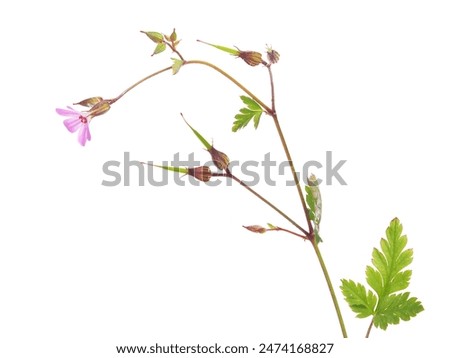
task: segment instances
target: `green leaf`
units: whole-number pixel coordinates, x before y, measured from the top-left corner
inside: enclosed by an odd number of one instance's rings
[[[205,147],[205,149],[209,151],[212,147],[212,145],[196,130],[187,122],[182,113],[181,115],[182,117],[185,122],[196,136],[201,142]]]
[[[367,265],[366,270],[366,280],[370,287],[374,289],[374,291],[378,293],[382,292],[383,286],[383,281],[382,276],[379,271],[376,270],[372,267]]]
[[[184,63],[182,60],[174,58],[171,58],[173,62],[172,67],[172,71],[173,75],[177,74]]]
[[[358,318],[364,318],[373,315],[377,300],[374,294],[371,290],[366,291],[366,289],[362,284],[349,280],[342,279],[341,281],[342,283],[341,290],[344,295],[345,299],[349,304],[350,308],[356,313]]]
[[[400,320],[407,321],[414,317],[424,309],[420,301],[419,301],[414,297],[409,298],[409,291],[401,294],[396,294],[388,296],[379,306],[375,314],[373,319],[375,327],[378,327],[384,330],[386,330],[389,324],[399,324]]]
[[[241,108],[239,113],[234,116],[236,120],[233,124],[232,131],[235,132],[247,126],[252,119],[253,119],[255,130],[258,127],[263,110],[261,106],[255,101],[251,98],[246,96],[239,96],[243,102],[247,107]]]
[[[164,43],[158,43],[155,48],[154,52],[153,52],[152,56],[160,53],[164,52],[166,48],[166,44]]]
[[[258,103],[251,98],[246,96],[242,96],[240,97],[244,104],[246,104],[249,109],[254,111],[258,111],[262,109],[261,108]]]
[[[372,262],[373,266],[366,266],[366,280],[369,285],[376,293],[376,306],[372,313],[374,325],[384,330],[391,324],[397,324],[402,320],[407,321],[425,309],[416,297],[410,297],[410,292],[395,293],[407,289],[411,280],[412,271],[405,269],[413,260],[413,249],[406,249],[407,241],[406,235],[402,235],[403,228],[399,220],[395,218],[391,222],[386,231],[386,239],[382,238],[380,242],[380,249],[374,248],[372,252]],[[354,299],[355,293],[362,297],[365,290],[364,286],[359,287],[360,284],[351,284],[350,281],[342,280],[343,284],[341,289],[352,310],[358,313],[358,317],[363,317],[362,313],[368,313],[360,308],[361,304]]]
[[[374,279],[373,274],[377,270],[382,280],[382,286],[376,290],[377,294],[382,297],[406,288],[408,287],[411,274],[410,270],[403,273],[399,273],[412,262],[413,249],[404,250],[407,243],[407,239],[406,235],[402,235],[402,226],[398,219],[394,219],[386,231],[387,239],[381,239],[380,245],[381,251],[374,247],[372,254],[372,263],[376,269],[366,271],[367,277],[367,281],[373,282]]]

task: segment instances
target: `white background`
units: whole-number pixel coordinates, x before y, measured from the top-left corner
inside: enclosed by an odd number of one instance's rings
[[[0,83],[1,92],[0,269],[0,356],[9,357],[114,357],[116,345],[199,344],[246,345],[257,348],[259,343],[335,342],[332,358],[446,352],[448,264],[448,131],[450,87],[449,10],[447,1],[339,1],[279,2],[261,0],[219,3],[203,1],[134,1],[18,2],[0,5],[1,52]],[[278,113],[298,169],[307,160],[325,161],[325,151],[333,151],[334,158],[348,160],[340,172],[349,185],[322,186],[324,205],[321,248],[338,295],[350,339],[343,340],[323,276],[310,244],[282,232],[259,235],[245,231],[240,225],[272,223],[290,228],[287,222],[238,186],[155,186],[103,187],[102,164],[110,159],[122,161],[125,150],[136,160],[172,160],[174,153],[195,153],[200,160],[210,159],[178,116],[180,111],[208,139],[235,160],[261,160],[268,151],[276,160],[285,160],[272,121],[266,116],[257,132],[251,127],[233,135],[230,129],[243,92],[206,67],[186,66],[175,77],[168,73],[147,82],[115,104],[109,113],[91,122],[92,141],[82,148],[54,110],[94,95],[111,98],[142,77],[170,64],[169,52],[150,58],[154,45],[140,30],[170,32],[175,26],[182,41],[179,48],[187,59],[207,59],[228,71],[266,101],[270,101],[266,71],[194,41],[198,39],[260,52],[269,43],[282,55],[274,69]],[[370,321],[355,319],[338,290],[341,277],[363,281],[365,267],[391,219],[398,216],[415,254],[410,291],[422,301],[426,310],[410,321],[381,331],[374,329],[370,340],[362,339]],[[302,214],[294,188],[281,185],[274,188],[261,184],[257,189],[300,221]]]

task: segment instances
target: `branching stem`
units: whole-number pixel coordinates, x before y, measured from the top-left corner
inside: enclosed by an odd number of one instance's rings
[[[268,205],[282,216],[299,230],[304,234],[306,235],[309,233],[304,229],[291,218],[280,209],[271,202],[258,193],[249,186],[244,182],[228,171],[227,173],[214,173],[211,175],[218,177],[227,177],[232,179],[249,191],[259,199]]]
[[[169,44],[169,46],[180,58],[183,62],[183,66],[193,64],[197,64],[206,66],[214,70],[222,75],[232,82],[255,101],[273,118],[276,128],[279,137],[286,155],[302,206],[304,215],[308,225],[308,231],[303,228],[281,210],[250,187],[241,180],[235,176],[229,171],[223,174],[219,173],[213,174],[213,176],[219,176],[228,177],[234,180],[277,212],[304,234],[304,236],[285,229],[279,229],[285,231],[309,240],[312,244],[324,275],[337,314],[343,337],[347,339],[347,334],[336,296],[326,267],[318,246],[314,237],[314,232],[305,199],[295,167],[286,141],[278,119],[275,104],[275,93],[273,76],[270,64],[266,66],[269,72],[271,92],[271,108],[248,89],[233,77],[223,70],[212,63],[200,60],[193,60],[185,61],[179,52]],[[172,65],[149,75],[140,80],[125,90],[118,97],[109,100],[110,104],[117,101],[130,91],[142,83],[153,77],[172,69]],[[369,336],[373,322],[371,322],[366,337]]]

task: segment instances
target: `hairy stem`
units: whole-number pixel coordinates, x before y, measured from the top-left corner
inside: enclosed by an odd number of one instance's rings
[[[332,298],[332,299],[339,322],[341,329],[343,337],[348,338],[345,326],[340,309],[334,289],[324,261],[320,251],[318,245],[315,240],[311,240],[314,249],[318,259],[327,283],[330,294]]]

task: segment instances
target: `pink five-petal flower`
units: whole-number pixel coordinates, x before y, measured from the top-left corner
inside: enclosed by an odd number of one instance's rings
[[[57,108],[56,111],[58,114],[69,118],[64,120],[64,124],[68,130],[72,133],[78,130],[78,140],[81,145],[85,146],[87,140],[91,141],[91,137],[89,129],[89,118],[83,113],[75,110],[70,107],[67,107],[68,109]]]

